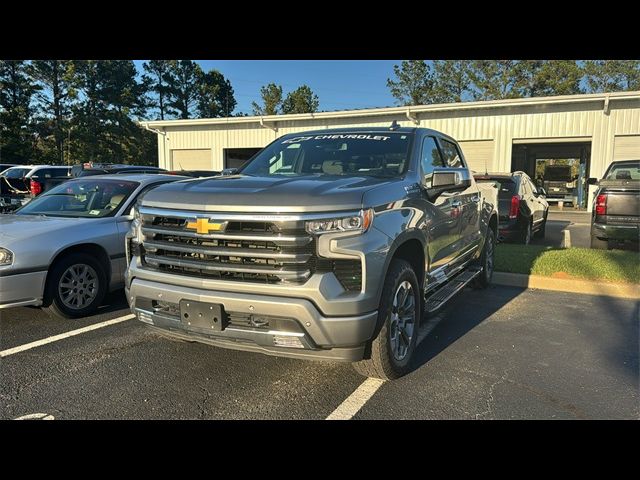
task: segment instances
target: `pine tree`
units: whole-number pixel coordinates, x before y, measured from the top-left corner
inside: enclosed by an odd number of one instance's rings
[[[461,102],[466,95],[470,92],[471,86],[471,81],[469,76],[470,68],[470,62],[463,60],[435,60],[433,63],[433,82],[432,93],[430,97],[430,103],[438,103]]]
[[[23,60],[0,60],[0,160],[4,162],[19,163],[39,163],[39,159],[34,157],[34,146],[35,140],[33,118],[34,109],[32,99],[38,87],[28,74],[28,63]]]
[[[176,110],[179,118],[184,119],[191,118],[195,113],[200,95],[200,87],[204,73],[199,65],[191,60],[172,60],[170,63],[169,73],[170,77],[169,88],[169,100],[167,104],[169,107]]]
[[[198,113],[201,118],[230,117],[237,103],[234,97],[234,91],[229,80],[217,70],[212,70],[202,75],[200,82],[200,87],[198,99]]]
[[[396,98],[396,102],[401,105],[416,105],[433,103],[433,85],[434,83],[432,70],[425,60],[405,60],[399,65],[394,65],[395,80],[387,79],[387,86],[390,90],[392,95]]]
[[[149,107],[156,110],[160,120],[164,120],[172,116],[176,113],[168,104],[171,92],[171,84],[172,80],[171,71],[171,60],[151,60],[143,64],[143,68],[146,73],[143,77],[143,81],[149,91],[153,92],[153,96],[149,103]]]
[[[262,106],[255,102],[252,102],[253,115],[261,116],[276,115],[282,111],[283,91],[282,87],[273,83],[269,84],[261,87],[260,92],[263,105]]]
[[[306,85],[302,85],[295,90],[289,93],[282,104],[282,111],[284,114],[307,113],[313,113],[317,111],[319,106],[319,101],[318,96],[314,94],[310,87]]]
[[[473,86],[473,96],[475,100],[490,100],[514,98],[520,97],[522,93],[517,89],[522,82],[522,73],[519,67],[517,60],[476,60],[471,63],[471,68],[469,73]]]

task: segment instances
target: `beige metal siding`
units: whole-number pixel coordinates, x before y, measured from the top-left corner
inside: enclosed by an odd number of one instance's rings
[[[640,135],[630,135],[626,136],[616,136],[614,142],[614,151],[613,160],[633,160],[640,159]]]
[[[212,170],[212,151],[209,147],[205,149],[171,149],[171,169],[176,170]]]
[[[470,169],[482,173],[486,171],[494,171],[496,170],[493,163],[494,145],[493,140],[482,140],[480,141],[460,141],[459,143],[462,149],[464,157]]]

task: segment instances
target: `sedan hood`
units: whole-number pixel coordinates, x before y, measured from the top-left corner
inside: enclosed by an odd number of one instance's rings
[[[112,219],[51,217],[35,215],[22,215],[6,214],[0,216],[0,247],[9,247],[13,244],[19,244],[31,239],[45,235],[49,235],[59,230],[64,229],[87,222],[101,222]]]
[[[142,202],[143,206],[203,211],[268,212],[302,212],[348,210],[361,209],[364,193],[376,187],[389,183],[391,179],[384,179],[368,177],[350,177],[323,175],[314,175],[298,177],[258,177],[239,175],[176,182],[159,186],[146,194]]]

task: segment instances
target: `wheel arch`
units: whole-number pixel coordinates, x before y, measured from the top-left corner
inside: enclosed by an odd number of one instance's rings
[[[65,247],[57,252],[50,263],[45,280],[45,285],[43,297],[43,306],[49,306],[52,300],[52,295],[49,283],[51,273],[55,267],[62,259],[71,254],[76,253],[82,253],[91,255],[95,258],[102,264],[107,280],[107,287],[110,283],[111,277],[111,264],[108,253],[103,247],[95,243],[81,243]]]

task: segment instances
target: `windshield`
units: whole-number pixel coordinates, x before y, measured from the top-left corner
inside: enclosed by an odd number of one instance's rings
[[[544,172],[544,180],[549,181],[563,181],[567,182],[572,180],[571,175],[571,166],[554,166],[552,167],[547,167]]]
[[[617,164],[613,164],[610,170],[606,175],[605,180],[640,180],[640,161],[636,162],[628,162]]]
[[[127,200],[139,184],[139,182],[98,179],[93,180],[87,179],[66,182],[53,188],[48,192],[32,200],[15,213],[19,215],[36,215],[97,218],[113,215]]]
[[[10,168],[3,172],[3,176],[7,178],[22,178],[32,169],[30,168]]]
[[[406,133],[379,132],[369,133],[321,134],[317,135],[289,137],[276,142],[259,152],[254,159],[240,170],[242,174],[258,176],[293,176],[316,175],[396,177],[405,172],[408,166],[408,154],[411,136]]]

